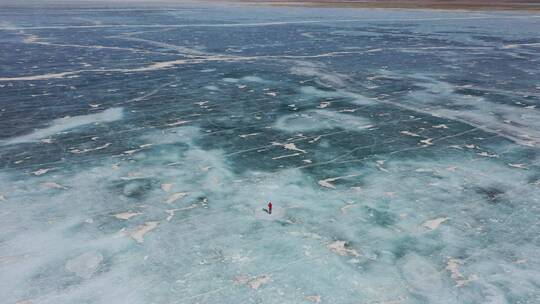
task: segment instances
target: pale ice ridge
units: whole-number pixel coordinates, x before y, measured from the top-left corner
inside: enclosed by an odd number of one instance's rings
[[[111,108],[98,113],[69,117],[69,116],[53,120],[47,128],[38,129],[31,133],[11,138],[6,140],[0,141],[1,145],[7,145],[38,141],[38,140],[53,136],[58,133],[66,131],[83,126],[98,123],[107,123],[122,119],[123,115],[123,108],[118,107],[116,108]]]
[[[369,119],[348,114],[337,113],[333,111],[325,110],[310,110],[295,114],[286,115],[279,118],[278,119],[275,124],[275,128],[288,132],[305,132],[339,128],[350,130],[360,130],[372,127],[371,122]]]

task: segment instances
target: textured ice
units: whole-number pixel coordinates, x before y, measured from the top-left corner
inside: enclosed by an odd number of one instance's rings
[[[540,304],[540,160],[540,17],[534,13],[508,12],[466,12],[189,6],[173,9],[0,10],[0,294],[2,303],[157,303],[351,303],[450,304],[465,303]],[[274,206],[271,216],[264,210],[270,200]]]
[[[276,122],[275,127],[286,132],[298,132],[321,131],[321,130],[338,128],[345,129],[357,130],[371,127],[369,119],[357,116],[353,116],[348,114],[337,113],[329,110],[309,110],[298,114],[291,114],[280,117]]]
[[[53,120],[48,127],[36,130],[28,134],[12,138],[2,142],[4,145],[9,144],[13,144],[36,141],[37,140],[52,136],[58,133],[82,126],[94,123],[105,123],[121,119],[122,115],[122,108],[111,108],[99,113],[83,115],[71,117],[68,116]]]
[[[72,259],[67,261],[65,266],[66,270],[75,274],[80,277],[85,279],[89,279],[98,269],[103,260],[103,256],[98,252],[88,252]]]

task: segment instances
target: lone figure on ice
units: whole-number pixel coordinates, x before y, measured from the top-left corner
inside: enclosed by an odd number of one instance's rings
[[[268,204],[268,213],[271,214],[272,212],[272,204],[270,201]]]

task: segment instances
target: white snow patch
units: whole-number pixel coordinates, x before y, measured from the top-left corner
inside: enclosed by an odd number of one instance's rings
[[[169,204],[173,203],[182,198],[188,195],[188,193],[186,192],[180,192],[172,194],[166,199],[165,203]]]
[[[450,219],[447,217],[441,217],[435,219],[429,220],[423,223],[422,226],[430,230],[434,230],[438,228],[439,226],[440,225]]]
[[[69,117],[70,116],[53,120],[49,127],[36,130],[29,134],[20,136],[3,141],[3,145],[15,144],[38,141],[40,139],[54,135],[60,132],[95,123],[101,123],[110,122],[122,119],[123,115],[123,109],[119,107],[115,108],[111,108],[99,113]]]
[[[103,260],[103,255],[97,251],[85,253],[66,262],[65,267],[67,271],[71,272],[84,279],[90,279],[98,269],[101,264]]]
[[[349,247],[346,241],[339,241],[339,240],[326,245],[328,246],[325,246],[331,251],[341,256],[351,256],[358,257],[362,256],[354,249],[350,248]]]
[[[163,183],[165,184],[161,184],[161,189],[166,192],[170,192],[174,184],[172,183]]]
[[[140,212],[122,212],[124,213],[115,214],[114,217],[116,217],[118,219],[127,220],[138,215],[144,214]]]
[[[139,226],[130,233],[129,236],[134,239],[137,243],[143,243],[145,234],[155,229],[159,224],[159,222],[153,221],[149,221],[151,222],[146,222],[142,225]]]

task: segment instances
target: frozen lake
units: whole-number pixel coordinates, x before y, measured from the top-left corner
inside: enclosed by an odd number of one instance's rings
[[[0,256],[0,293],[3,303],[157,303],[363,303],[491,303],[540,303],[540,14],[526,13],[271,8],[201,6],[164,10],[136,9],[0,10]],[[271,216],[262,210],[270,200],[275,208]]]

